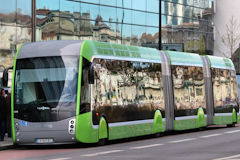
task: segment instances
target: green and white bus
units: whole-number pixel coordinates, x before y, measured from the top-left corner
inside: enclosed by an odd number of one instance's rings
[[[103,143],[107,140],[112,140],[144,135],[154,134],[174,130],[182,130],[205,127],[210,125],[219,124],[233,125],[239,121],[238,93],[235,70],[232,61],[229,59],[211,56],[201,56],[196,54],[170,51],[160,51],[155,49],[91,41],[70,41],[52,41],[29,43],[20,46],[16,54],[13,70],[13,80],[11,100],[12,104],[12,135],[14,144],[31,144],[86,143]]]

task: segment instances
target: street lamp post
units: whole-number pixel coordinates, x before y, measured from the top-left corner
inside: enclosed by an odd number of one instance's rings
[[[31,41],[34,42],[36,41],[36,0],[32,0],[32,32]]]
[[[162,17],[161,19],[162,15],[161,17],[161,11],[162,3],[161,5],[162,0],[159,0],[159,50],[163,49],[162,48],[162,36],[161,38],[162,34],[162,28],[161,30],[162,26],[162,21],[161,23]]]

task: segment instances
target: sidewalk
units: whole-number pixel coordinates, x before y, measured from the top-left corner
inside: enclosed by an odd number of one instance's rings
[[[0,151],[3,150],[10,149],[14,148],[13,141],[12,143],[12,138],[10,138],[6,135],[4,139],[4,141],[0,141]]]

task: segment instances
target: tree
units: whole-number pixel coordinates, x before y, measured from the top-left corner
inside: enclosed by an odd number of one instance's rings
[[[222,44],[227,48],[229,52],[225,53],[226,52],[222,52],[224,56],[228,58],[232,58],[232,56],[237,48],[239,47],[240,39],[240,25],[236,19],[232,16],[229,22],[229,24],[226,24],[226,32],[222,34],[218,31],[217,31],[220,36]]]
[[[201,33],[200,38],[199,43],[198,41],[199,54],[203,55],[206,54],[206,50],[204,38],[202,34]]]
[[[186,43],[184,48],[186,48],[184,50],[188,52],[192,52],[194,47],[194,42],[189,40],[188,42],[187,40],[187,45]]]
[[[185,46],[185,51],[189,52],[196,53],[203,55],[206,54],[206,48],[204,38],[202,34],[200,35],[200,39],[196,41],[197,40],[188,41],[186,45]]]

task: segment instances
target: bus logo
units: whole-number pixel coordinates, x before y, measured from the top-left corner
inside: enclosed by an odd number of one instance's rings
[[[48,107],[43,106],[41,107],[37,107],[38,110],[42,110],[42,111],[51,109]]]

